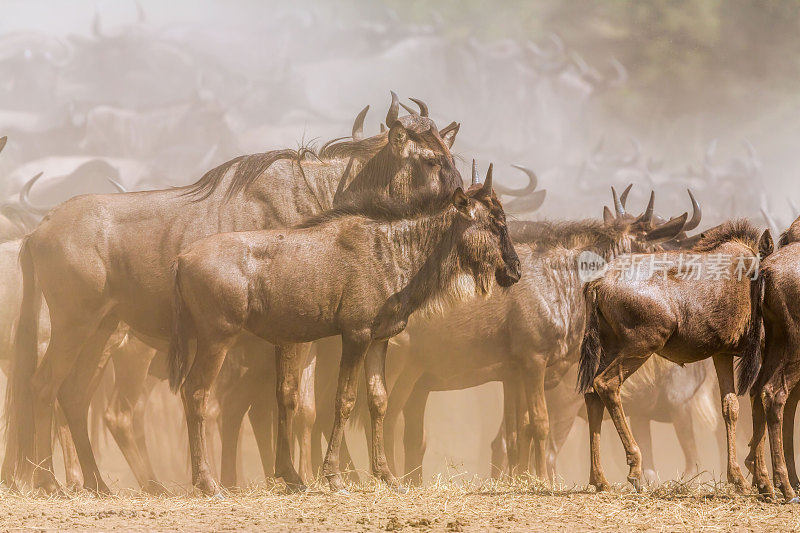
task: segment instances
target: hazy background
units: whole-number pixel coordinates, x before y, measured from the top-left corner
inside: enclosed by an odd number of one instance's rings
[[[112,190],[97,174],[66,182],[63,177],[91,159],[101,157],[129,190],[189,184],[211,167],[242,153],[317,143],[349,134],[354,116],[368,103],[367,134],[376,133],[389,105],[389,90],[426,101],[440,129],[454,120],[462,124],[454,149],[464,172],[473,156],[484,167],[493,160],[498,181],[522,185],[525,179],[508,165],[519,162],[536,170],[548,199],[536,213],[516,213],[518,218],[601,216],[603,203],[610,203],[609,187],[636,183],[628,207],[640,211],[651,187],[657,190],[657,211],[674,216],[689,208],[684,189],[691,186],[704,209],[704,227],[732,215],[752,216],[760,225],[762,208],[783,226],[794,217],[788,199],[800,203],[797,167],[800,136],[800,3],[793,1],[551,1],[486,3],[481,1],[345,1],[341,2],[171,1],[53,1],[3,0],[0,4],[0,135],[10,136],[0,162],[0,195],[13,203],[23,182],[39,171],[46,173],[30,195],[41,204],[54,204],[80,192]],[[482,476],[488,472],[488,446],[500,422],[499,386],[488,385],[467,392],[432,394],[427,420],[429,432],[426,474],[446,471],[448,462]],[[565,478],[586,481],[585,424],[578,422],[559,465]],[[673,433],[656,427],[656,460],[664,476],[671,477],[681,464]],[[125,485],[133,482],[112,445],[104,447],[103,465]],[[244,441],[247,476],[260,477],[251,436]],[[619,441],[609,425],[605,447],[622,457]],[[708,469],[719,469],[714,448],[702,448]],[[610,470],[611,478],[623,479],[622,470]]]

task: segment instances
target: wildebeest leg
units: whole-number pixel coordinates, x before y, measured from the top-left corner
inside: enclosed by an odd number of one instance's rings
[[[258,448],[264,474],[265,477],[271,477],[274,471],[274,461],[275,457],[274,440],[274,430],[276,415],[275,403],[272,395],[262,390],[253,400],[248,415]]]
[[[512,376],[508,376],[503,382],[503,422],[502,426],[505,431],[505,443],[507,467],[507,472],[511,477],[519,472],[519,459],[518,436],[519,422],[517,417],[519,411],[518,407],[521,392],[520,388]]]
[[[770,449],[773,468],[773,476],[774,484],[780,487],[786,499],[789,500],[795,497],[795,492],[789,480],[786,462],[784,458],[783,425],[784,407],[789,395],[786,382],[785,369],[781,367],[770,379],[760,392],[766,417],[770,443]],[[775,379],[776,375],[780,379]]]
[[[335,404],[334,423],[323,466],[323,474],[327,479],[333,491],[343,491],[345,487],[340,468],[340,448],[346,423],[352,411],[356,400],[358,372],[370,343],[368,339],[353,338],[342,335],[342,352]]]
[[[597,491],[609,490],[610,486],[606,479],[601,465],[600,456],[600,437],[605,406],[599,395],[593,391],[585,394],[584,398],[587,410],[587,417],[589,426],[590,448],[590,471],[589,484],[595,487]]]
[[[546,362],[544,357],[537,355],[533,355],[524,358],[521,364],[522,368],[522,380],[524,385],[528,408],[533,446],[535,470],[538,478],[547,479],[546,451],[549,428],[549,420],[544,389]]]
[[[795,416],[798,403],[800,399],[800,388],[795,384],[787,400],[784,410],[783,433],[784,453],[790,485],[796,489],[800,483],[798,479],[794,454],[794,438]]]
[[[527,404],[521,384],[518,388],[519,397],[516,402],[517,412],[516,418],[518,427],[517,432],[518,465],[518,470],[525,472],[529,471],[531,459],[531,449],[533,438],[532,428]],[[545,445],[545,464],[547,459],[546,455],[547,451]],[[549,429],[548,431],[548,442],[549,440]]]
[[[148,376],[145,381],[144,389],[134,407],[132,424],[134,439],[146,469],[150,472],[154,472],[146,441],[145,418],[148,403],[153,389],[159,380],[152,376]],[[155,478],[154,481],[143,489],[151,493],[166,493],[165,488]]]
[[[214,494],[218,492],[218,485],[214,478],[207,458],[206,435],[206,424],[208,401],[212,385],[218,374],[233,339],[229,338],[217,339],[210,341],[203,339],[202,332],[198,332],[197,348],[194,361],[187,375],[181,390],[187,425],[193,485],[206,494]]]
[[[388,340],[374,341],[367,351],[364,365],[370,413],[372,421],[371,458],[371,466],[373,474],[391,486],[397,486],[398,482],[390,471],[386,457],[384,443],[384,419],[387,408],[387,397],[385,377],[385,362],[388,345]]]
[[[735,484],[741,490],[745,489],[745,480],[736,458],[736,422],[738,418],[739,405],[734,386],[733,367],[733,360],[731,356],[718,354],[713,356],[713,361],[719,384],[722,406],[722,412],[726,428],[727,451],[728,455],[727,474],[728,482]]]
[[[220,481],[223,487],[230,489],[237,487],[237,463],[239,443],[242,421],[250,406],[254,388],[258,389],[258,381],[252,369],[248,369],[238,381],[220,400],[220,412],[219,419],[221,443],[221,454]]]
[[[276,345],[275,349],[276,359],[276,393],[278,409],[278,425],[276,445],[275,476],[283,479],[289,490],[305,490],[303,483],[293,464],[291,451],[293,434],[293,420],[297,410],[299,391],[300,368],[303,362],[300,357],[305,357],[308,344],[301,349],[301,345],[289,344],[291,345]]]
[[[114,388],[109,403],[104,412],[104,421],[142,489],[155,494],[163,493],[164,489],[156,482],[156,477],[148,458],[144,455],[145,451],[137,440],[135,428],[136,410],[142,411],[146,404],[144,400],[149,367],[156,351],[149,349],[135,351],[129,342],[121,346],[112,356],[115,377]],[[141,441],[144,441],[144,434],[142,429]]]
[[[404,407],[404,442],[405,464],[405,477],[410,483],[420,485],[423,479],[422,465],[426,448],[425,414],[430,388],[425,379],[419,379]]]
[[[312,464],[312,433],[316,418],[315,379],[315,373],[317,358],[315,350],[311,350],[306,358],[306,365],[301,369],[299,389],[299,404],[297,421],[298,425],[295,431],[299,445],[299,475],[305,484],[312,482],[315,476]]]
[[[83,478],[78,456],[67,422],[60,405],[56,406],[56,428],[59,441],[61,446],[64,462],[66,482],[67,487],[72,490],[76,490],[83,486]]]
[[[491,444],[491,458],[490,467],[491,477],[495,479],[501,478],[505,469],[507,456],[505,436],[505,419],[503,418],[497,433]]]
[[[619,355],[615,357],[608,367],[595,377],[593,385],[594,389],[600,397],[608,410],[624,446],[629,467],[628,481],[639,491],[641,487],[641,453],[637,444],[632,435],[625,416],[621,402],[620,389],[625,380],[646,362],[653,350],[648,350],[644,356],[632,356]]]
[[[645,480],[649,483],[654,483],[656,479],[652,446],[652,436],[649,418],[638,416],[630,416],[630,423],[633,437],[638,444],[639,442],[642,456],[642,467]]]
[[[693,424],[690,407],[686,404],[672,406],[672,413],[671,420],[680,446],[684,455],[685,464],[683,476],[687,478],[695,475],[698,471],[698,458],[697,445],[693,428]]]
[[[64,380],[58,393],[58,399],[69,426],[84,476],[84,488],[93,492],[108,494],[110,490],[103,480],[94,455],[88,432],[88,412],[93,394],[103,376],[110,354],[104,350],[107,341],[120,322],[116,316],[110,315],[104,318],[97,330],[86,342],[68,379]]]
[[[415,386],[421,375],[421,371],[418,365],[412,363],[413,359],[409,356],[405,361],[402,370],[389,395],[385,421],[386,453],[390,466],[396,474],[400,472],[398,458],[395,451],[396,449],[397,423]]]
[[[751,392],[752,420],[753,434],[750,443],[750,450],[745,462],[746,465],[753,475],[753,486],[757,489],[759,493],[771,499],[774,498],[774,488],[770,479],[766,464],[765,455],[765,446],[766,418],[762,401],[760,395],[754,388]]]

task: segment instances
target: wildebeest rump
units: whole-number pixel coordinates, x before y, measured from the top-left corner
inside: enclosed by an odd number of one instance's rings
[[[728,222],[705,232],[690,252],[700,258],[689,276],[679,268],[690,260],[681,252],[669,252],[652,256],[635,255],[626,257],[627,267],[622,266],[619,258],[611,262],[605,275],[586,286],[587,323],[581,350],[579,373],[579,391],[584,392],[590,427],[591,483],[599,490],[608,489],[608,484],[600,466],[599,439],[604,408],[608,408],[624,446],[629,467],[628,480],[638,489],[641,481],[641,454],[631,434],[620,401],[620,388],[623,382],[654,353],[678,363],[688,363],[712,357],[719,383],[728,444],[728,480],[744,488],[744,480],[735,454],[735,424],[738,413],[738,401],[734,391],[733,356],[740,356],[739,391],[747,390],[757,376],[761,355],[761,327],[760,311],[764,280],[758,273],[752,281],[747,271],[737,273],[740,257],[747,262],[746,269],[757,268],[758,255],[763,257],[772,252],[772,241],[768,230],[759,237],[757,229],[744,219]],[[647,260],[657,258],[658,264]]]
[[[194,185],[175,189],[112,195],[87,195],[73,198],[53,210],[24,242],[21,255],[25,283],[22,314],[18,328],[16,359],[7,405],[8,420],[18,443],[17,475],[25,479],[35,463],[34,486],[54,491],[58,485],[51,468],[50,421],[54,400],[58,396],[74,435],[87,489],[108,492],[97,467],[86,432],[86,405],[103,364],[102,348],[119,321],[127,322],[138,336],[159,347],[169,337],[173,259],[184,247],[200,238],[225,231],[289,226],[369,190],[373,194],[404,199],[419,189],[449,194],[462,183],[449,150],[456,129],[443,140],[431,119],[416,115],[398,117],[399,103],[395,94],[386,120],[390,129],[385,134],[360,141],[342,141],[324,145],[315,158],[307,151],[284,150],[239,157],[208,172]],[[36,310],[42,293],[49,306],[53,333],[46,355],[36,368]]]

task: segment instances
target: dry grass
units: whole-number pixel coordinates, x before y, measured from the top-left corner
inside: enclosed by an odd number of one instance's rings
[[[350,485],[348,494],[332,494],[318,484],[301,494],[286,494],[280,486],[254,486],[242,491],[207,498],[180,491],[180,496],[154,497],[131,491],[122,491],[112,497],[95,497],[84,492],[51,497],[0,492],[0,529],[29,528],[38,529],[211,530],[249,529],[254,530],[435,530],[455,531],[490,530],[668,530],[800,530],[800,510],[796,506],[765,503],[754,496],[740,496],[723,483],[670,482],[638,494],[621,484],[608,493],[598,494],[587,488],[557,484],[551,486],[527,476],[504,481],[454,478],[438,479],[422,488],[412,488],[402,495],[375,481]]]

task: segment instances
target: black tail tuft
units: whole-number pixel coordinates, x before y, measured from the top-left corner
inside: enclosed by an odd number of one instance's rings
[[[592,386],[601,359],[602,349],[599,333],[599,320],[596,299],[596,293],[593,283],[588,283],[584,289],[584,294],[586,309],[586,325],[580,353],[577,390],[581,393],[586,393]]]
[[[168,355],[169,383],[172,392],[178,392],[188,372],[189,344],[190,324],[184,306],[180,285],[178,263],[177,260],[173,266],[173,315],[170,345]]]
[[[763,324],[763,304],[766,272],[762,270],[758,273],[757,278],[751,281],[750,293],[751,313],[749,326],[743,338],[743,350],[740,358],[738,372],[738,394],[742,395],[749,390],[757,378],[761,365],[762,354]]]

